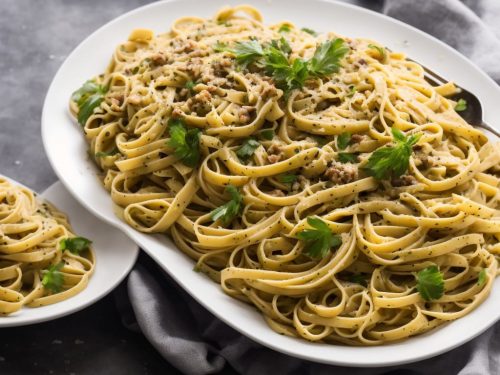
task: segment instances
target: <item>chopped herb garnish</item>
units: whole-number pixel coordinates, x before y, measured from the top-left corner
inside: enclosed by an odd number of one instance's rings
[[[483,268],[480,272],[478,276],[478,280],[477,284],[480,286],[484,285],[485,281],[486,283],[487,276],[487,272],[485,268]]]
[[[68,249],[71,253],[78,254],[82,251],[83,251],[87,250],[92,242],[92,241],[86,238],[82,237],[75,237],[71,238],[66,238],[61,240],[60,243],[60,249],[63,251]]]
[[[293,61],[289,61],[289,56],[292,48],[283,37],[279,40],[274,40],[269,44],[262,46],[257,40],[253,40],[242,42],[237,42],[231,51],[235,56],[238,63],[244,67],[248,66],[249,64],[256,63],[260,66],[265,67],[267,74],[273,77],[277,86],[287,92],[303,87],[306,80],[314,76],[321,77],[338,71],[340,65],[340,61],[345,55],[349,49],[344,40],[339,38],[327,41],[318,46],[313,57],[309,60],[304,60],[296,57]]]
[[[351,140],[351,133],[347,132],[343,132],[345,133],[340,134],[337,139],[337,146],[339,150],[343,150],[346,149],[349,144]]]
[[[300,29],[303,31],[311,35],[316,36],[319,34],[315,31],[309,28],[303,27],[305,28]]]
[[[237,155],[239,159],[243,161],[247,161],[253,154],[255,151],[260,145],[260,143],[254,139],[250,138],[246,140],[245,140],[243,144],[236,152]]]
[[[340,60],[346,55],[349,50],[349,48],[343,39],[338,38],[334,40],[329,40],[321,44],[316,50],[313,57],[309,62],[309,74],[317,76],[324,76],[338,71],[340,67]]]
[[[407,137],[398,129],[393,127],[391,130],[394,138],[395,146],[385,146],[374,151],[370,157],[364,169],[369,175],[374,177],[379,180],[383,179],[387,179],[391,177],[399,177],[407,171],[409,164],[409,160],[412,153],[412,146],[416,144],[420,138],[421,134],[412,135]]]
[[[429,301],[434,300],[441,298],[444,293],[444,287],[443,274],[439,270],[437,266],[433,265],[426,268],[417,273],[417,290],[421,296],[425,301]]]
[[[358,161],[358,155],[355,153],[348,153],[342,152],[338,154],[339,160],[342,163],[357,163]]]
[[[362,274],[351,274],[348,280],[349,282],[359,284],[365,287],[367,287],[367,283],[366,276]]]
[[[467,101],[462,98],[460,99],[459,99],[455,106],[454,110],[458,112],[465,111],[467,108]]]
[[[234,49],[229,51],[234,53],[236,57],[237,62],[245,67],[250,64],[256,61],[260,57],[264,56],[264,51],[262,47],[257,40],[251,40],[249,41],[241,42],[237,42]]]
[[[287,33],[291,31],[291,29],[289,25],[285,24],[284,24],[282,25],[281,25],[278,31],[279,33],[283,33],[283,32]]]
[[[350,88],[350,90],[348,94],[346,95],[349,97],[355,96],[354,95],[357,91],[357,90],[356,86],[352,85],[348,87]]]
[[[108,156],[112,156],[118,153],[119,153],[119,151],[117,147],[114,147],[111,151],[107,152],[100,151],[100,152],[95,153],[95,157],[98,158],[106,157]]]
[[[283,174],[278,176],[278,181],[285,184],[292,184],[297,181],[298,176],[294,174]]]
[[[42,271],[43,276],[42,281],[42,285],[54,293],[61,291],[63,285],[64,279],[63,275],[60,271],[65,263],[61,262],[54,265],[49,266],[47,270]]]
[[[328,139],[324,138],[326,137],[316,136],[312,136],[312,137],[318,145],[322,147],[328,143]]]
[[[108,89],[106,86],[100,85],[94,81],[88,80],[90,81],[85,82],[81,88],[77,90],[73,93],[71,98],[77,105],[79,110],[78,111],[77,119],[80,125],[84,126],[88,119],[93,113],[95,108],[99,107],[103,100],[106,93]]]
[[[265,139],[267,140],[271,140],[273,139],[275,134],[273,129],[266,129],[262,131],[261,131],[260,135]]]
[[[193,168],[198,164],[200,157],[200,151],[199,146],[200,142],[201,132],[198,128],[187,129],[184,123],[181,119],[169,119],[169,128],[170,138],[167,142],[167,145],[175,150],[174,153],[186,166]]]
[[[340,236],[332,233],[328,225],[320,219],[316,217],[307,217],[307,223],[313,229],[306,229],[298,233],[296,237],[305,242],[304,243],[304,254],[309,256],[312,258],[323,258],[328,254],[331,248],[337,248],[342,244],[342,240]]]
[[[385,61],[386,59],[386,52],[385,48],[373,44],[369,44],[368,47],[372,49],[374,49],[378,52],[380,56],[382,61]]]
[[[228,47],[227,43],[222,42],[218,41],[217,41],[212,47],[215,52],[223,52],[230,51],[230,49]]]
[[[192,81],[188,81],[186,82],[184,87],[187,89],[192,92],[194,88],[197,84],[197,83]]]
[[[210,214],[213,221],[221,220],[224,226],[228,225],[232,222],[234,218],[240,216],[243,208],[243,199],[240,193],[237,188],[232,185],[226,185],[225,191],[230,195],[231,199],[227,202],[221,206],[213,210]]]

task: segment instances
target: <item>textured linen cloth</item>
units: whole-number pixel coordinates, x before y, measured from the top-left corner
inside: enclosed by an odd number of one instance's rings
[[[275,352],[260,345],[243,336],[216,318],[171,281],[156,265],[146,262],[140,262],[131,273],[128,280],[128,293],[137,324],[132,323],[131,327],[139,327],[155,348],[173,365],[186,374],[206,374],[219,372],[227,362],[240,373],[247,374],[346,374],[355,375],[396,373],[407,374],[452,374],[469,375],[500,374],[500,322],[474,340],[452,351],[431,359],[411,364],[388,368],[366,369],[329,366],[300,360]],[[466,55],[498,82],[500,81],[500,0],[387,0],[383,1],[350,1],[356,4],[376,10],[403,21],[437,37]],[[128,320],[134,316],[128,312],[124,312]]]

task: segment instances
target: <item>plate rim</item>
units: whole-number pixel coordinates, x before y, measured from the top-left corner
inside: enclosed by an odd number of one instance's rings
[[[368,361],[361,363],[355,363],[341,359],[334,359],[319,357],[312,354],[302,354],[285,347],[278,347],[273,343],[266,342],[251,332],[240,327],[234,322],[219,314],[214,306],[202,300],[198,294],[191,292],[181,279],[174,274],[168,267],[163,264],[158,254],[143,244],[142,233],[137,232],[117,217],[109,217],[85,203],[84,199],[73,192],[68,181],[67,182],[57,169],[48,148],[46,136],[47,128],[47,102],[61,70],[65,67],[69,57],[76,53],[88,40],[106,28],[138,12],[157,7],[162,7],[167,4],[182,2],[182,0],[163,0],[135,8],[111,20],[95,30],[75,47],[57,71],[50,85],[45,98],[42,114],[42,139],[46,154],[55,172],[70,193],[79,202],[94,215],[122,231],[134,241],[160,265],[188,294],[220,320],[224,322],[245,336],[273,350],[295,357],[310,361],[334,365],[339,365],[353,367],[384,367],[416,362],[425,359],[430,358],[451,350],[470,341],[485,331],[500,319],[500,313],[495,319],[491,320],[479,330],[474,331],[474,333],[465,335],[462,339],[424,354],[416,356],[411,355],[406,358],[381,361],[377,360]],[[463,63],[468,65],[490,85],[489,89],[496,90],[500,95],[500,87],[475,63],[447,44],[427,33],[401,21],[388,16],[353,4],[345,3],[334,0],[314,0],[317,2],[328,3],[334,6],[352,9],[357,12],[365,13],[372,17],[378,18],[390,23],[396,24],[400,28],[407,29],[417,34],[427,42],[431,41],[438,44]],[[361,347],[365,349],[390,347],[392,344],[373,347]],[[239,2],[252,4],[252,0]],[[329,345],[336,348],[341,346]],[[416,338],[427,335],[416,336]]]
[[[131,241],[135,246],[134,250],[135,254],[132,255],[130,263],[104,292],[100,292],[82,303],[71,306],[71,304],[66,308],[51,315],[29,318],[29,320],[21,315],[17,316],[12,316],[8,315],[4,317],[0,317],[0,329],[33,325],[59,319],[66,316],[76,313],[98,302],[110,293],[115,290],[118,285],[127,277],[136,263],[140,252],[139,247],[135,241]],[[71,200],[75,201],[80,207],[96,220],[103,221],[94,215],[83,205],[70,192],[63,183],[59,180],[55,182],[39,193],[25,185],[7,176],[0,174],[0,178],[5,178],[14,184],[28,189],[34,192],[38,198],[46,199],[46,194],[50,194],[51,191],[62,188]],[[68,305],[71,299],[78,296],[78,294],[52,305],[63,306],[60,304],[67,303]],[[24,309],[29,309],[34,311],[44,307],[31,308],[23,306],[20,311],[20,315]],[[106,221],[103,223],[117,230],[120,230]],[[48,201],[57,207],[57,203],[53,198]],[[130,240],[132,239],[122,231],[119,231]],[[69,213],[63,212],[67,215],[71,223],[71,217]],[[11,319],[8,321],[1,322],[3,319]],[[98,266],[96,261],[96,268]]]

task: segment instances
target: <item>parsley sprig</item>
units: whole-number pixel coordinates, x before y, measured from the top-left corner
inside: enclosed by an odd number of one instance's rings
[[[461,98],[457,101],[457,102],[454,108],[456,110],[454,111],[460,112],[465,111],[467,108],[467,103],[465,99]]]
[[[433,265],[426,268],[417,273],[417,290],[421,296],[425,301],[429,301],[434,300],[441,298],[444,293],[444,287],[443,274],[439,270],[437,266]]]
[[[339,150],[343,150],[346,149],[349,144],[351,140],[351,133],[349,132],[345,132],[341,134],[340,134],[337,139],[337,146]]]
[[[301,88],[307,80],[313,77],[322,77],[337,72],[340,67],[340,61],[347,53],[349,49],[344,40],[339,38],[324,42],[317,47],[312,58],[308,60],[297,58],[290,60],[291,47],[284,37],[278,40],[274,40],[270,43],[262,45],[256,40],[245,41],[236,43],[234,48],[228,51],[234,54],[237,62],[245,68],[249,65],[254,63],[261,67],[264,67],[268,75],[272,76],[275,80],[278,87],[288,92],[292,90]]]
[[[297,238],[305,242],[304,247],[304,254],[309,256],[312,258],[323,258],[328,254],[331,248],[337,248],[342,244],[342,240],[340,236],[332,233],[328,225],[320,219],[316,217],[307,217],[307,223],[313,229],[305,229],[297,234]]]
[[[81,88],[73,92],[71,99],[77,104],[79,110],[78,111],[77,119],[80,125],[84,126],[89,117],[93,114],[95,108],[99,107],[103,100],[104,100],[104,96],[108,90],[108,87],[98,84],[94,81],[90,80],[83,84]]]
[[[192,128],[188,129],[184,124],[184,122],[180,119],[171,119],[169,122],[169,128],[170,138],[167,142],[167,145],[175,150],[174,153],[186,166],[193,168],[197,165],[200,159],[200,147],[199,149],[201,132],[198,128]]]
[[[42,285],[54,293],[61,291],[63,285],[64,279],[63,275],[60,271],[65,263],[61,262],[56,264],[52,265],[46,270],[42,271],[43,276],[42,281]]]
[[[254,139],[252,138],[248,138],[250,139],[245,140],[241,147],[236,151],[236,153],[239,159],[245,162],[253,155],[255,151],[260,145],[260,143]]]
[[[60,242],[60,249],[63,251],[68,249],[71,253],[78,254],[83,251],[87,250],[92,242],[92,241],[86,238],[78,236],[79,237],[68,238],[62,239]]]
[[[393,177],[399,177],[407,171],[409,164],[409,160],[412,153],[412,146],[416,144],[420,138],[421,134],[412,135],[407,137],[398,129],[393,127],[391,130],[395,144],[394,146],[385,146],[374,151],[370,157],[364,169],[369,175],[374,177],[379,180],[386,179]]]
[[[239,191],[235,186],[231,185],[227,185],[225,189],[226,193],[230,194],[230,200],[224,204],[213,210],[210,214],[213,221],[221,220],[221,221],[224,226],[228,226],[232,222],[234,218],[240,216],[243,209],[243,200],[242,196]]]

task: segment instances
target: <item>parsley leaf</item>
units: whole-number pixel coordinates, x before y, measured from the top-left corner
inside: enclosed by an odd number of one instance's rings
[[[348,280],[349,282],[359,284],[365,287],[367,287],[367,283],[366,276],[362,274],[351,274]]]
[[[324,76],[338,71],[340,64],[340,59],[346,55],[349,49],[344,40],[340,38],[333,40],[329,40],[321,44],[316,50],[313,57],[309,62],[309,72],[311,75]]]
[[[240,216],[243,208],[243,199],[237,188],[232,185],[226,185],[225,191],[230,194],[231,199],[226,203],[213,210],[210,214],[213,221],[221,220],[224,226],[229,225],[235,217]]]
[[[485,268],[483,268],[480,272],[478,276],[478,280],[477,284],[480,286],[484,285],[484,284],[486,281],[487,276],[487,272]]]
[[[62,251],[67,250],[74,254],[78,254],[82,251],[87,250],[92,242],[92,241],[86,238],[82,237],[74,237],[72,238],[66,238],[61,240],[60,243],[60,248]]]
[[[467,108],[467,101],[462,98],[460,98],[456,104],[454,109],[458,112],[465,111]]]
[[[349,144],[351,140],[351,133],[347,132],[343,132],[345,133],[340,134],[337,139],[337,146],[339,150],[344,150]]]
[[[197,165],[200,159],[200,151],[199,147],[201,132],[198,128],[187,129],[181,119],[169,119],[169,128],[170,138],[167,142],[167,145],[175,150],[174,153],[186,166],[193,168]]]
[[[303,31],[311,35],[316,36],[319,34],[315,31],[309,28],[305,27],[301,29]]]
[[[395,146],[388,146],[380,148],[374,151],[370,157],[364,169],[369,175],[374,177],[379,180],[391,177],[399,177],[407,171],[409,164],[409,160],[412,153],[412,146],[416,144],[420,138],[421,134],[414,135],[407,137],[399,130],[394,127],[391,129],[395,143]]]
[[[342,152],[338,154],[339,160],[342,163],[357,163],[358,161],[358,155],[355,153],[350,153]]]
[[[426,268],[417,273],[417,289],[421,296],[425,301],[429,301],[441,298],[444,293],[444,287],[443,274],[439,270],[437,266],[433,265]]]
[[[103,100],[108,88],[93,81],[89,80],[82,85],[82,87],[77,90],[72,94],[71,98],[77,105],[79,109],[78,112],[77,119],[80,125],[84,126],[88,119],[93,113],[95,108],[99,107]]]
[[[237,62],[245,67],[250,64],[256,61],[260,57],[264,56],[264,51],[262,47],[257,40],[249,40],[251,41],[237,42],[234,49],[229,51],[235,54]]]
[[[192,92],[194,88],[197,84],[196,82],[191,81],[187,81],[184,86],[187,89]]]
[[[94,157],[99,158],[110,156],[112,156],[118,153],[119,153],[119,151],[117,147],[114,147],[111,151],[107,152],[100,151],[100,152],[95,153]]]
[[[316,217],[308,217],[307,220],[308,225],[314,229],[305,229],[297,234],[297,238],[305,242],[304,250],[304,254],[312,258],[323,258],[329,253],[330,249],[339,247],[342,243],[341,236],[332,233],[328,225],[323,221]]]
[[[304,60],[296,57],[293,61],[289,61],[289,56],[291,52],[291,48],[288,42],[283,37],[279,40],[273,40],[270,44],[263,46],[256,40],[241,42],[237,42],[234,49],[230,50],[235,56],[238,63],[245,67],[252,63],[259,63],[259,66],[264,66],[268,75],[273,77],[277,86],[282,89],[287,93],[294,89],[298,89],[304,86],[305,81],[313,76],[321,77],[338,71],[340,64],[340,59],[347,53],[349,49],[343,40],[339,38],[327,41],[318,46],[313,57],[309,60]]]
[[[42,285],[46,288],[50,290],[54,293],[61,291],[64,280],[62,273],[60,271],[65,264],[62,262],[51,266],[46,270],[42,271],[43,276],[42,281]]]
[[[294,174],[283,174],[278,176],[278,181],[285,184],[292,184],[297,181],[298,176]]]
[[[214,51],[215,52],[222,52],[231,51],[230,47],[229,49],[227,43],[222,42],[218,41],[212,46],[212,48]]]
[[[272,140],[274,137],[274,133],[273,129],[266,129],[260,132],[261,137],[267,140]]]
[[[260,145],[260,143],[254,139],[250,138],[246,140],[245,141],[241,147],[236,151],[236,153],[239,159],[243,161],[247,161],[253,154],[255,151]]]
[[[287,33],[291,31],[291,29],[289,25],[285,24],[281,25],[278,31],[280,33],[286,32]]]
[[[385,61],[387,56],[385,48],[373,44],[369,44],[368,47],[375,50],[379,53],[380,56],[382,61]]]
[[[355,95],[354,94],[358,91],[357,90],[356,86],[352,85],[348,87],[350,88],[350,90],[348,94],[347,93],[347,97],[351,97]]]

